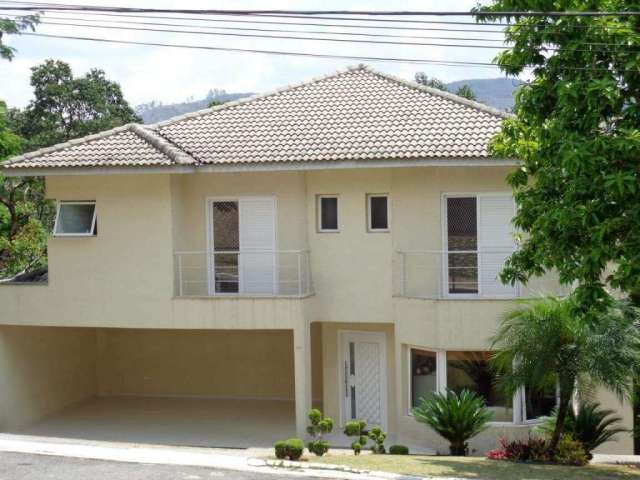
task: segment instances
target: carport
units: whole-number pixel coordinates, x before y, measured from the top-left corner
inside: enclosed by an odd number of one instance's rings
[[[0,418],[0,428],[5,432],[54,437],[156,444],[225,447],[254,447],[271,446],[275,440],[296,435],[293,332],[289,330],[181,330],[38,327],[0,327],[0,346],[3,389],[0,396],[6,411]]]

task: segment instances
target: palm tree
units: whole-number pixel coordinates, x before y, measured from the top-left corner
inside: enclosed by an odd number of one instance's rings
[[[492,363],[498,374],[498,382],[505,392],[511,395],[524,386],[536,392],[557,386],[559,393],[555,427],[551,436],[550,449],[555,450],[563,430],[571,399],[577,385],[586,397],[595,386],[603,386],[613,391],[621,398],[631,394],[633,389],[632,375],[640,366],[640,335],[637,323],[637,310],[626,302],[620,302],[612,306],[596,317],[590,316],[589,320],[581,313],[572,297],[561,299],[553,297],[544,298],[522,302],[521,306],[505,315],[492,341]]]

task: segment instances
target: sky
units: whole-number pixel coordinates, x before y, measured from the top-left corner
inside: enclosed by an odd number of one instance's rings
[[[156,100],[165,103],[182,102],[189,98],[203,98],[210,89],[223,89],[229,92],[263,92],[332,72],[359,63],[353,60],[307,58],[255,54],[122,45],[12,35],[6,43],[17,49],[16,58],[10,62],[0,60],[0,96],[10,107],[24,107],[32,97],[32,90],[29,84],[30,68],[49,58],[64,60],[70,64],[77,77],[92,68],[99,68],[105,71],[108,78],[119,83],[127,100],[132,106]],[[79,27],[70,27],[40,24],[36,32],[64,35],[88,36],[129,40],[219,46],[250,49],[264,49],[365,56],[404,57],[483,62],[490,62],[499,50],[480,48],[456,48],[425,46],[372,45],[294,40],[246,38],[149,32],[119,31]],[[195,9],[199,8],[272,9],[414,10],[465,11],[475,7],[477,0],[349,0],[221,0],[214,3],[206,0],[69,0],[65,3],[137,7]],[[409,80],[419,71],[446,81],[476,78],[494,78],[502,76],[498,68],[484,68],[407,64],[384,62],[365,62],[374,68]],[[471,34],[444,32],[409,32],[394,32],[404,35],[437,36],[467,36]],[[500,38],[499,35],[472,34],[482,37]],[[53,14],[44,15],[43,20],[66,14]],[[439,19],[470,21],[468,17]],[[296,29],[320,29],[324,27],[298,27]],[[146,19],[150,21],[173,23],[180,22]],[[265,25],[266,28],[285,28]]]

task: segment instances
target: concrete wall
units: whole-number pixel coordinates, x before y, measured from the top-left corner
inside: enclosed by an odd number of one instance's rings
[[[103,396],[123,395],[144,396],[182,396],[236,398],[294,399],[293,332],[284,330],[280,331],[166,330],[147,330],[99,329],[98,334],[98,393]]]
[[[14,430],[34,422],[67,406],[93,396],[96,391],[96,363],[95,359],[96,339],[95,331],[91,329],[22,327],[0,326],[0,431]]]

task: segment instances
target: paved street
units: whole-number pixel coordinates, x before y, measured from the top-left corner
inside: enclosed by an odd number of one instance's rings
[[[0,452],[0,480],[213,480],[219,478],[227,480],[275,480],[284,476],[275,474],[264,473],[238,472],[219,470],[209,468],[128,463],[103,461],[41,455],[20,454]],[[296,476],[292,478],[303,480],[308,480],[309,477]]]

